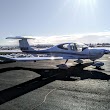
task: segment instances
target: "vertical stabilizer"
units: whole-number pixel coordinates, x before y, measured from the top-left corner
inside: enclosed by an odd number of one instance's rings
[[[25,52],[26,51],[30,51],[35,50],[31,48],[27,40],[28,39],[22,39],[20,40],[19,41],[19,46],[21,50],[21,51]]]

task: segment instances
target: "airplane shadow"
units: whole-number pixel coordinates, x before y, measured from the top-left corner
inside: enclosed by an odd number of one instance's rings
[[[0,91],[0,104],[2,104],[13,99],[14,99],[27,93],[43,86],[52,82],[56,80],[71,81],[79,80],[75,77],[79,77],[81,81],[82,80],[87,79],[93,79],[108,80],[110,79],[110,75],[108,75],[105,73],[100,71],[94,70],[84,70],[84,68],[91,65],[90,63],[85,63],[87,64],[80,65],[78,64],[74,66],[72,66],[67,69],[59,69],[61,68],[57,69],[37,69],[22,67],[14,67],[4,68],[0,69],[1,74],[2,73],[7,71],[18,70],[27,70],[32,71],[41,75],[41,76],[25,82],[17,85]],[[58,64],[57,67],[59,66]],[[72,77],[74,78],[71,78]]]
[[[105,80],[109,80],[110,79],[110,75],[108,75],[105,73],[101,71],[97,71],[99,70],[103,70],[105,69],[101,69],[97,68],[99,69],[95,68],[94,70],[85,70],[83,69],[87,66],[85,65],[81,65],[77,64],[76,66],[71,66],[69,69],[69,76],[67,77],[72,77],[72,76],[76,77],[80,77],[80,80],[89,79],[96,79]]]

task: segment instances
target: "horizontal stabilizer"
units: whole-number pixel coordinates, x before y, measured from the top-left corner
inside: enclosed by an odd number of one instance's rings
[[[8,37],[5,39],[34,39],[36,38],[28,37],[17,36],[15,37]]]

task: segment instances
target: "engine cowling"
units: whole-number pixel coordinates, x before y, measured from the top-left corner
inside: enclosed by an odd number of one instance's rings
[[[89,57],[91,60],[95,60],[101,58],[104,54],[104,50],[100,49],[101,50],[95,49],[91,49],[89,52]]]

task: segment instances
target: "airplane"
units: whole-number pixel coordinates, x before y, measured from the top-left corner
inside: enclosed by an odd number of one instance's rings
[[[5,39],[18,39],[19,41],[19,46],[20,48],[23,53],[28,53],[32,54],[36,57],[16,58],[14,58],[7,56],[9,57],[1,55],[0,54],[0,59],[10,61],[29,61],[46,60],[55,60],[66,59],[65,65],[67,63],[69,59],[74,59],[78,64],[82,64],[83,62],[82,58],[83,59],[89,59],[94,62],[93,63],[92,65],[97,67],[95,68],[99,68],[105,64],[102,62],[96,62],[94,61],[100,58],[105,54],[109,54],[110,52],[110,50],[103,49],[91,48],[84,44],[78,43],[63,43],[59,44],[47,49],[41,50],[36,50],[31,47],[28,42],[28,39],[35,39],[33,38],[29,38],[18,36],[15,37],[8,37]],[[48,56],[44,57],[37,57],[35,55],[38,54],[36,55],[41,54],[45,54]]]

